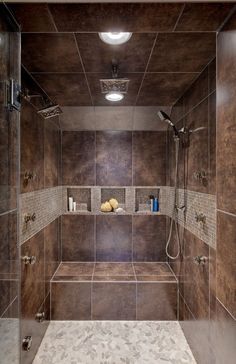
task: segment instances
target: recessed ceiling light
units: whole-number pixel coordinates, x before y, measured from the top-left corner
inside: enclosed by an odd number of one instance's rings
[[[132,34],[133,33],[125,32],[102,32],[104,33],[99,33],[99,36],[102,41],[108,44],[114,45],[118,45],[122,44],[126,42],[131,38]]]
[[[121,93],[116,91],[112,91],[108,93],[105,96],[106,100],[110,101],[115,102],[121,101],[124,97],[125,96]]]

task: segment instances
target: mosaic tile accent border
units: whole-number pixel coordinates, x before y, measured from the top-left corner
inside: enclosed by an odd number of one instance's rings
[[[214,195],[187,190],[179,189],[177,191],[177,197],[178,207],[186,206],[186,210],[179,209],[177,218],[180,225],[184,227],[200,239],[210,246],[215,249],[216,247],[216,196]],[[164,204],[163,203],[164,209],[163,213],[170,217],[172,216],[174,196],[174,187],[164,187],[162,189]],[[204,214],[206,223],[198,222],[196,220],[196,214]]]
[[[62,206],[62,187],[55,187],[53,188],[45,189],[32,192],[26,193],[20,195],[20,240],[21,244],[26,241],[53,221],[63,213]],[[35,221],[30,221],[26,224],[24,221],[24,216],[27,214],[33,215],[31,214],[35,213]]]

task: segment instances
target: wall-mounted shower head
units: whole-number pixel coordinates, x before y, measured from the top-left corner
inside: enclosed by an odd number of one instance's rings
[[[59,105],[51,105],[49,106],[44,108],[40,110],[38,110],[38,114],[39,114],[45,119],[47,119],[62,114],[62,110],[60,109]]]
[[[175,136],[178,137],[179,137],[179,133],[173,122],[172,123],[171,119],[164,111],[160,110],[159,112],[158,110],[158,115],[161,121],[163,121],[167,123],[173,128]]]

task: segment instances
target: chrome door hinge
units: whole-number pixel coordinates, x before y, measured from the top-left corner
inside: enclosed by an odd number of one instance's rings
[[[12,111],[15,110],[20,111],[21,107],[21,87],[16,80],[12,79],[10,79],[10,81],[6,83],[6,90],[7,100],[6,102],[7,106],[11,112]]]

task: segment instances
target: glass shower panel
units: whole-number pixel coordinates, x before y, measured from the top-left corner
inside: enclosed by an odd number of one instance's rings
[[[20,345],[19,326],[19,267],[18,210],[19,205],[18,200],[19,195],[18,191],[19,181],[19,128],[20,112],[16,108],[17,104],[11,108],[9,104],[14,99],[11,87],[13,83],[17,86],[20,82],[20,34],[17,26],[5,6],[1,3],[0,8],[0,357],[1,364],[12,364],[19,363],[19,349]]]

